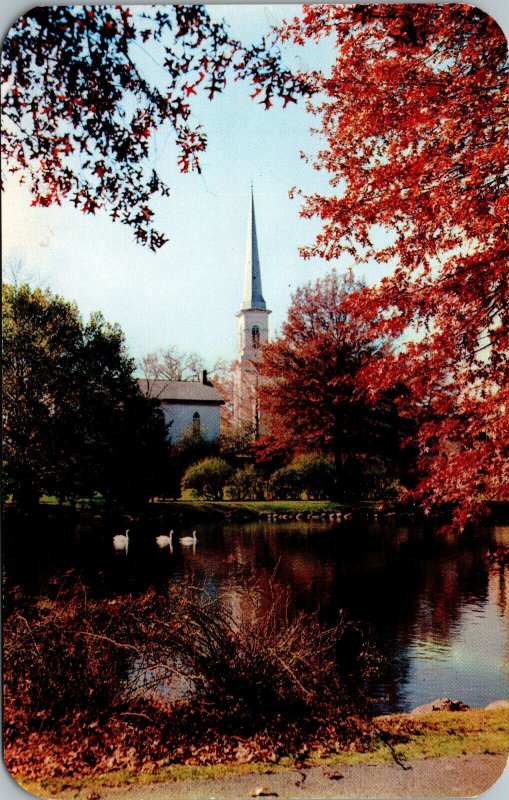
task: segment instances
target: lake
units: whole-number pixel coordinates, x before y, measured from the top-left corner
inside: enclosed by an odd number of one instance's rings
[[[242,579],[254,577],[266,582],[273,580],[290,587],[295,607],[317,612],[325,622],[335,622],[341,609],[368,630],[385,657],[381,678],[373,688],[380,711],[406,711],[443,695],[480,707],[494,700],[509,697],[509,628],[508,569],[487,564],[487,546],[509,545],[509,526],[494,526],[457,538],[410,526],[348,522],[266,522],[238,524],[197,524],[197,546],[184,548],[177,539],[192,532],[192,527],[176,530],[172,551],[156,547],[155,536],[169,531],[141,523],[133,527],[127,551],[113,551],[112,536],[122,530],[110,530],[98,521],[70,530],[31,531],[9,536],[9,545],[4,548],[4,580],[35,594],[42,592],[48,579],[71,568],[79,570],[95,592],[107,594],[143,591],[152,586],[161,590],[191,574],[212,593],[233,603],[242,601]]]

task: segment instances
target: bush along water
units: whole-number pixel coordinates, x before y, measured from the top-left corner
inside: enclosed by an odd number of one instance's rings
[[[11,594],[4,626],[5,722],[5,757],[12,774],[35,778],[73,773],[91,773],[123,768],[152,769],[154,764],[226,762],[248,760],[276,761],[285,756],[297,756],[319,746],[325,752],[368,743],[373,735],[364,685],[376,667],[377,657],[356,627],[340,618],[335,626],[324,627],[315,615],[293,610],[287,590],[274,584],[245,583],[226,600],[211,595],[190,580],[186,586],[160,593],[102,599],[92,598],[86,587],[71,577],[62,585],[54,585],[52,595],[35,602]]]

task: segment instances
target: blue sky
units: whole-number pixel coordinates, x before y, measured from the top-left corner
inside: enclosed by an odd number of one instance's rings
[[[84,317],[99,309],[108,321],[119,322],[126,335],[128,350],[136,360],[157,349],[172,347],[201,354],[210,369],[216,360],[235,358],[236,314],[241,305],[250,180],[253,180],[263,288],[267,306],[274,311],[270,319],[271,333],[282,325],[293,290],[309,280],[314,280],[334,265],[318,260],[304,262],[298,255],[298,246],[312,241],[319,223],[298,218],[299,200],[289,200],[288,191],[294,184],[311,191],[327,189],[326,179],[299,158],[300,151],[315,152],[320,141],[308,132],[313,120],[302,104],[267,111],[249,99],[249,86],[238,82],[212,102],[200,97],[194,104],[194,117],[202,122],[208,135],[208,148],[202,159],[202,174],[179,174],[172,134],[162,131],[154,144],[153,165],[171,185],[171,196],[156,203],[156,222],[171,240],[155,254],[135,243],[129,228],[113,223],[105,211],[89,217],[67,204],[61,207],[31,208],[29,195],[12,180],[8,182],[3,200],[4,278],[9,279],[9,262],[19,260],[23,263],[22,277],[77,303]],[[256,41],[284,16],[293,16],[299,6],[259,6],[211,6],[212,13],[226,18],[234,35],[246,41]],[[320,66],[331,59],[331,48],[312,45],[305,51],[295,48],[288,51],[287,65]],[[365,275],[370,282],[380,277],[381,269],[373,266]],[[334,266],[341,272],[352,266],[349,257]]]
[[[201,354],[209,367],[219,358],[231,359],[235,356],[236,314],[241,305],[250,180],[253,180],[264,293],[269,308],[273,310],[271,330],[282,325],[292,290],[325,271],[324,263],[304,263],[298,256],[298,246],[312,239],[312,224],[298,218],[298,200],[289,201],[288,190],[295,184],[316,189],[318,174],[299,158],[300,149],[311,151],[317,145],[308,132],[312,121],[303,105],[267,110],[249,99],[250,86],[238,82],[212,102],[201,97],[194,104],[194,117],[202,122],[208,135],[208,148],[202,159],[202,174],[179,174],[172,134],[162,131],[154,148],[153,165],[169,183],[172,194],[156,203],[156,222],[171,240],[155,254],[135,243],[128,227],[113,223],[104,211],[90,217],[66,204],[61,207],[31,208],[29,195],[13,180],[9,181],[3,203],[4,278],[9,279],[9,266],[12,260],[23,262],[23,277],[77,303],[84,317],[99,309],[109,321],[119,322],[125,333],[129,351],[137,360],[150,351],[172,346]],[[226,16],[234,35],[257,42],[284,13],[280,5],[275,16],[268,6],[214,8],[214,14]]]

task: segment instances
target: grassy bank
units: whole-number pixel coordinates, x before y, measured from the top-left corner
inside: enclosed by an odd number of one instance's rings
[[[243,501],[194,499],[186,491],[181,499],[168,500],[156,498],[137,510],[131,509],[133,515],[142,515],[146,518],[155,517],[172,525],[183,523],[229,520],[239,522],[256,520],[268,514],[285,515],[292,518],[299,514],[305,519],[311,516],[329,515],[334,512],[353,512],[354,518],[359,519],[394,519],[423,518],[419,510],[397,502],[384,503],[380,500],[362,500],[354,502],[344,503],[327,500],[247,500]],[[38,508],[41,513],[50,513],[72,514],[80,518],[92,514],[97,518],[124,517],[122,511],[106,504],[103,498],[98,495],[88,498],[80,498],[73,505],[67,502],[60,505],[55,497],[45,495],[41,498]],[[491,503],[489,509],[489,516],[484,520],[492,524],[507,524],[509,520],[509,503]],[[437,523],[447,523],[451,516],[451,508],[443,507],[430,517]],[[6,500],[5,507],[6,512],[15,512],[15,507]]]
[[[312,752],[305,758],[305,766],[337,766],[347,764],[378,764],[395,760],[402,764],[407,760],[458,756],[464,754],[507,754],[509,750],[509,709],[488,710],[472,709],[464,712],[437,712],[417,717],[402,714],[380,717],[375,720],[380,735],[372,748],[366,751]],[[17,775],[17,781],[28,791],[39,796],[68,797],[78,789],[98,790],[102,786],[144,785],[159,782],[207,778],[217,778],[232,775],[274,773],[295,767],[295,759],[283,759],[277,763],[253,763],[194,765],[167,765],[156,763],[144,771],[134,770],[114,771],[86,777],[70,776],[49,779],[41,782],[25,781]]]
[[[233,511],[246,512],[257,515],[261,512],[280,513],[325,513],[353,507],[351,503],[347,505],[328,500],[236,500],[210,500],[193,498],[186,491],[182,499],[165,500],[157,498],[146,505],[149,509],[158,506],[176,511],[188,511],[199,514],[204,513],[227,514]],[[101,496],[90,498],[80,498],[76,503],[77,508],[86,507],[100,508],[106,504]],[[58,502],[56,497],[44,495],[39,502],[44,506],[57,506]],[[378,504],[370,501],[364,501],[355,504],[356,507],[370,509],[374,508]]]
[[[189,497],[175,500],[166,500],[156,499],[147,504],[142,513],[146,515],[159,514],[165,517],[186,520],[228,519],[243,520],[256,520],[262,515],[270,514],[287,515],[295,515],[300,514],[305,516],[327,514],[334,512],[358,511],[369,515],[376,510],[377,502],[364,501],[354,504],[346,504],[325,500],[321,501],[301,500],[241,501],[196,499]],[[92,512],[97,515],[108,514],[112,511],[100,497],[78,499],[75,506],[78,513]],[[56,497],[44,496],[40,502],[39,509],[56,509],[59,505]],[[71,511],[71,506],[67,503],[63,503],[62,510]]]
[[[327,514],[338,511],[346,510],[345,506],[333,501],[283,500],[259,501],[218,501],[196,500],[188,498],[180,500],[160,504],[160,505],[185,515],[193,516],[240,517],[244,516],[258,520],[259,515],[269,513],[293,515],[299,514],[312,515]],[[362,508],[373,511],[375,503],[363,503]]]

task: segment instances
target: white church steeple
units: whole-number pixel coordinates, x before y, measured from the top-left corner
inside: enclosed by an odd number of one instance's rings
[[[271,312],[267,310],[262,290],[260,262],[257,238],[253,192],[251,187],[248,221],[248,232],[245,265],[244,292],[241,310],[237,313],[238,323],[238,353],[234,376],[234,425],[238,430],[247,426],[251,427],[256,438],[261,431],[258,403],[258,377],[256,363],[260,355],[260,347],[268,341],[268,317]]]
[[[242,310],[253,310],[255,309],[266,310],[266,306],[262,291],[260,266],[258,250],[254,204],[253,189],[251,184],[250,207],[248,221],[248,233],[246,249],[244,294]]]

